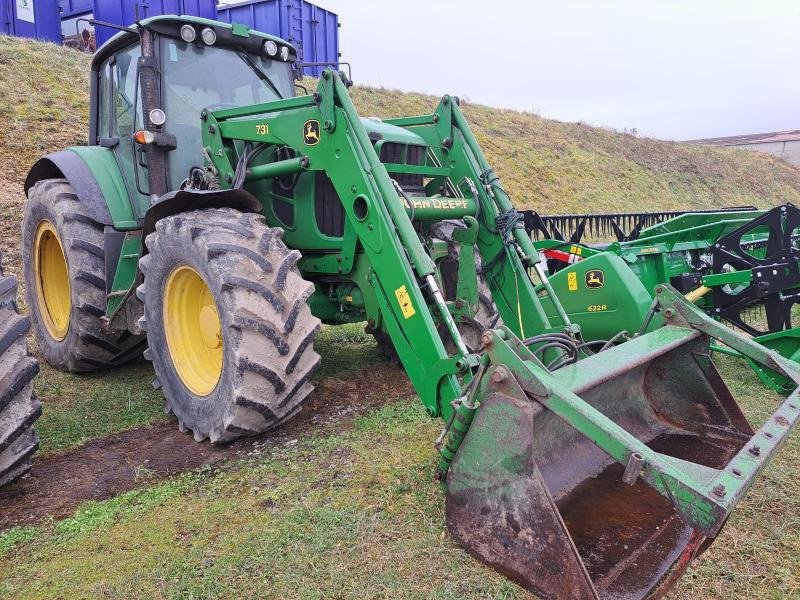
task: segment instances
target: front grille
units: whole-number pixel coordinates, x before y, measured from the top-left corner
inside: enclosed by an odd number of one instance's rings
[[[392,142],[384,142],[380,149],[379,157],[382,163],[406,164],[420,166],[425,164],[426,147],[418,145],[409,145]],[[424,192],[424,185],[423,176],[418,174],[398,173],[390,171],[389,175],[393,179],[408,193],[420,194]],[[406,154],[405,162],[403,158],[404,149]]]
[[[332,183],[324,171],[315,171],[315,216],[318,228],[321,233],[330,237],[342,237],[344,232],[345,214],[339,197]]]
[[[295,217],[294,205],[286,200],[273,196],[272,200],[273,210],[276,216],[286,227],[290,228],[294,227]],[[294,187],[291,176],[288,178],[277,178],[273,179],[273,193],[287,198],[294,198]]]

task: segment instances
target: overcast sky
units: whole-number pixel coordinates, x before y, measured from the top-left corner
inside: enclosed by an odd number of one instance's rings
[[[352,61],[356,83],[437,94],[452,93],[479,103],[530,111],[559,120],[584,122],[619,129],[637,129],[638,133],[671,140],[800,129],[800,0],[576,0],[516,2],[465,0],[313,0],[317,4],[340,15],[340,45],[344,60]]]

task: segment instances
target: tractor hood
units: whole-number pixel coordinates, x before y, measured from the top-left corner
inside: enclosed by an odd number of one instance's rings
[[[379,141],[384,141],[402,144],[425,146],[427,145],[422,137],[404,128],[389,124],[376,117],[363,118],[362,116],[361,121],[369,137],[373,144]]]

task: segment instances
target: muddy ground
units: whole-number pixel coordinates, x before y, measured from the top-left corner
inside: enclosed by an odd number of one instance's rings
[[[196,443],[190,434],[180,434],[174,421],[137,428],[91,441],[73,450],[35,459],[31,473],[21,480],[0,490],[0,532],[15,526],[34,525],[49,517],[61,519],[73,514],[81,503],[90,500],[100,501],[171,475],[243,456],[262,446],[296,443],[298,439],[313,433],[334,434],[352,427],[353,418],[371,409],[414,393],[408,378],[401,369],[386,364],[349,373],[343,378],[330,377],[318,383],[299,415],[277,431],[238,441],[225,446],[214,446],[207,442]]]

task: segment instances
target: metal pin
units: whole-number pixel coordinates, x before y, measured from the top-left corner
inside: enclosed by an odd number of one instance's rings
[[[629,485],[633,485],[640,476],[644,460],[641,454],[634,452],[629,455],[628,461],[622,477],[623,482]]]

